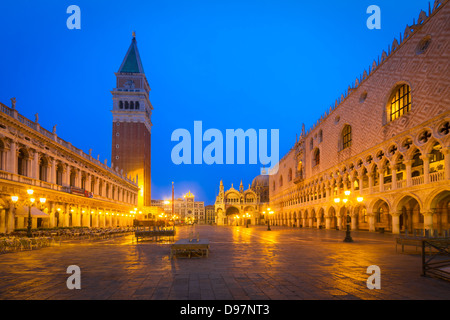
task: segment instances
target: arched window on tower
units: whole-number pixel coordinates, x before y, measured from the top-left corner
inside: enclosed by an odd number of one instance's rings
[[[125,109],[129,109],[129,102],[127,101],[125,101]]]
[[[136,101],[135,104],[135,109],[138,110],[140,109],[140,106],[139,101]]]
[[[119,101],[119,109],[123,109],[123,101]]]
[[[130,109],[134,109],[134,103],[132,100],[130,103]]]
[[[411,91],[410,86],[406,84],[403,84],[396,87],[393,92],[389,101],[388,106],[388,120],[393,121],[399,118],[411,110]]]

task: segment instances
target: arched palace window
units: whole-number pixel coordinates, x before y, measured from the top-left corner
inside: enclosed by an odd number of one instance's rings
[[[402,84],[395,89],[391,97],[388,110],[389,110],[389,117],[390,121],[396,120],[411,110],[411,91],[410,86],[406,84]]]
[[[342,149],[344,149],[349,148],[352,144],[352,129],[350,125],[346,125],[343,130],[342,133]]]
[[[313,167],[314,167],[320,164],[320,151],[317,147],[314,151],[313,156]]]

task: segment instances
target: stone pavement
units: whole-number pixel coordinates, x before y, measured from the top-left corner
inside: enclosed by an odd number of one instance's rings
[[[435,300],[450,299],[450,282],[421,276],[421,258],[419,254],[400,254],[395,251],[395,235],[364,232],[351,232],[355,243],[343,243],[345,231],[273,227],[271,232],[265,227],[248,227],[187,226],[178,228],[175,240],[189,237],[190,232],[199,233],[201,238],[209,238],[211,245],[209,258],[179,258],[169,259],[170,242],[141,242],[136,244],[131,235],[107,240],[90,241],[86,240],[68,242],[58,246],[0,255],[0,299],[66,300],[79,299],[188,300],[266,300],[299,300],[380,299],[384,300],[429,299]],[[69,265],[78,265],[81,270],[81,290],[69,290],[65,284],[69,275],[66,271]],[[380,266],[381,273],[381,289],[368,290],[366,283],[368,277],[367,268],[372,265]]]

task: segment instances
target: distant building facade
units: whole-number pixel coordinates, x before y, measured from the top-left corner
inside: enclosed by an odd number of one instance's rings
[[[203,201],[195,201],[195,197],[190,191],[182,197],[184,198],[174,198],[174,214],[181,220],[187,223],[193,223],[204,224],[206,223],[205,208]],[[151,200],[152,206],[163,208],[163,209],[166,214],[172,214],[172,200]]]
[[[205,207],[205,224],[210,224],[208,225],[215,224],[216,219],[215,214],[215,206],[213,205],[208,205],[206,206]]]
[[[274,212],[271,223],[275,225],[334,228],[345,228],[347,213],[350,217],[352,230],[376,231],[382,228],[395,234],[407,231],[411,233],[418,229],[442,233],[450,228],[450,106],[449,35],[450,6],[447,1],[436,1],[428,13],[422,11],[415,25],[407,26],[400,38],[394,40],[388,52],[383,51],[380,58],[354,82],[335,104],[306,132],[304,128],[300,137],[285,156],[280,160],[277,173],[269,176],[270,205]],[[345,198],[345,191],[351,191],[347,205],[337,199]],[[355,197],[363,197],[361,204],[355,201]]]

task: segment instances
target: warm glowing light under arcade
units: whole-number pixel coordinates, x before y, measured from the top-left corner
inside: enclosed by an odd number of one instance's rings
[[[19,197],[17,196],[11,196],[11,198],[13,202],[17,202]]]
[[[31,195],[34,193],[34,190],[32,189],[28,189],[27,192],[30,196]]]
[[[352,193],[349,190],[345,190],[347,191],[344,191],[344,193],[347,197]],[[365,199],[362,197],[358,197],[356,198],[357,202],[361,202]],[[339,203],[341,200],[340,198],[335,198],[334,201],[335,203]],[[348,202],[348,198],[346,198],[342,199],[342,200],[344,203],[344,204]]]

